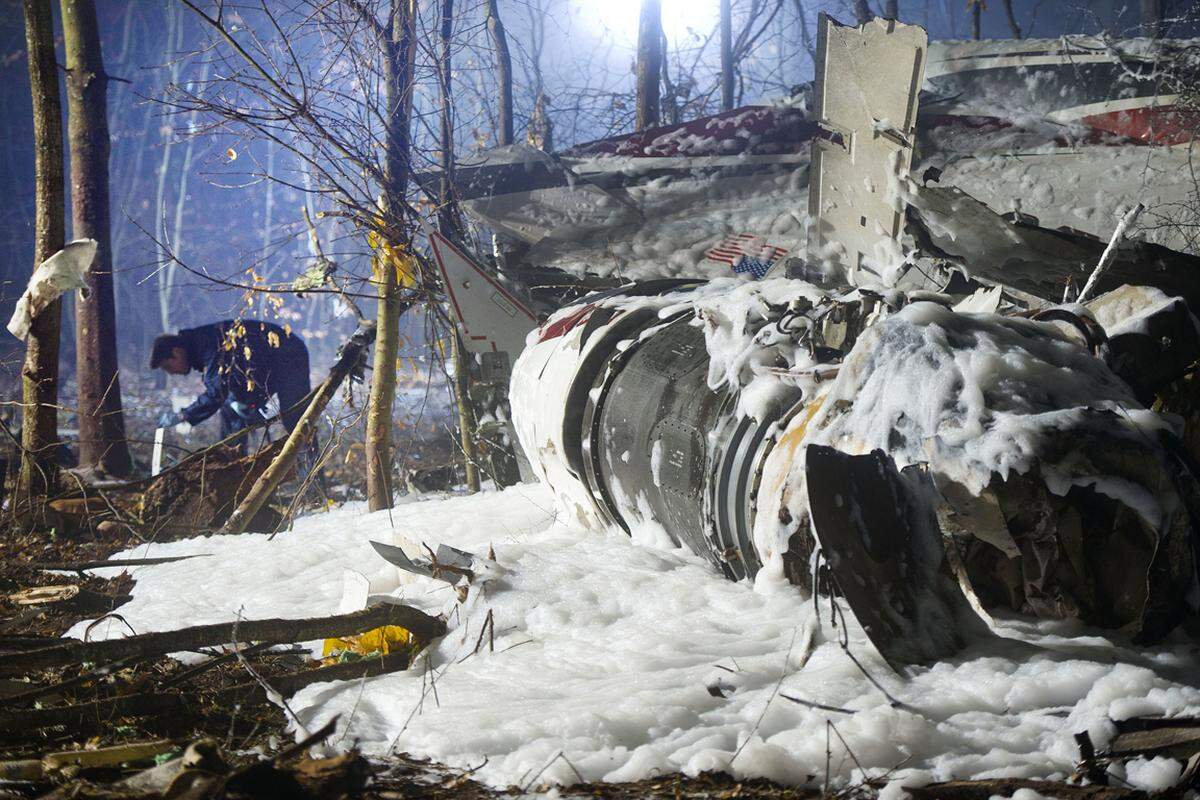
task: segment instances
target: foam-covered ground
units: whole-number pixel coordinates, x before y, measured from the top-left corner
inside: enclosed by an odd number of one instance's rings
[[[1078,754],[1071,734],[1086,729],[1100,746],[1113,734],[1109,719],[1146,714],[1200,714],[1197,646],[1178,636],[1159,649],[1134,651],[1079,627],[1010,621],[999,632],[1031,644],[995,640],[905,678],[890,673],[851,621],[849,647],[894,703],[851,662],[826,618],[818,630],[810,603],[786,585],[729,583],[696,556],[639,546],[622,534],[580,532],[555,520],[550,494],[541,486],[523,485],[500,492],[415,502],[370,515],[360,504],[301,519],[294,530],[269,541],[265,535],[217,536],[136,548],[126,557],[208,553],[209,557],[134,569],[133,600],[121,608],[121,616],[138,632],[245,617],[301,617],[338,612],[348,569],[366,575],[374,592],[391,592],[432,613],[448,612],[451,632],[407,673],[308,687],[289,702],[309,729],[338,714],[345,746],[355,741],[370,755],[402,750],[459,767],[480,767],[475,776],[494,785],[636,779],[673,771],[722,770],[792,783],[823,782],[828,748],[834,785],[889,773],[895,783],[987,776],[1057,777],[1072,773]],[[494,545],[496,559],[460,607],[444,584],[421,578],[406,582],[368,546],[368,539],[390,540],[394,532],[411,540],[450,544],[483,555]],[[1181,770],[1177,761],[1132,761],[1123,778],[1146,789],[1169,785]],[[495,620],[494,652],[475,646],[489,610]],[[123,624],[104,622],[90,636],[124,636]],[[797,704],[786,696],[837,708],[835,712]]]

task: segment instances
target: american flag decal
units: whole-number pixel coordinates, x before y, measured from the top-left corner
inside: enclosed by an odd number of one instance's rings
[[[706,253],[706,259],[716,262],[728,264],[735,273],[750,273],[757,279],[764,277],[781,257],[787,254],[787,249],[768,244],[762,236],[742,233],[728,236]]]

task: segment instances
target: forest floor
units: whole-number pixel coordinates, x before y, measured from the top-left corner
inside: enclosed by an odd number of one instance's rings
[[[179,752],[191,741],[213,739],[233,771],[275,754],[292,743],[283,709],[269,702],[233,707],[206,700],[206,696],[247,681],[247,669],[234,660],[205,672],[187,685],[194,702],[187,704],[187,712],[145,717],[96,719],[80,726],[63,726],[34,731],[15,726],[0,727],[0,763],[42,758],[45,754],[165,739],[174,742],[167,754]],[[127,572],[109,580],[79,573],[45,570],[42,565],[99,561],[139,543],[135,538],[82,539],[61,537],[45,530],[0,536],[0,653],[53,644],[77,622],[111,615],[118,619],[132,582]],[[327,798],[354,796],[384,800],[399,798],[497,798],[550,790],[533,782],[530,786],[495,790],[473,780],[469,771],[455,770],[400,753],[386,761],[357,759],[339,764],[339,780],[327,781],[300,796]],[[676,774],[632,783],[601,783],[574,785],[565,795],[601,798],[808,798],[821,793],[757,779],[740,781],[720,772],[691,777]],[[100,679],[44,697],[46,704],[61,701],[76,703],[138,691],[180,677],[189,667],[165,655],[125,666]],[[141,797],[136,793],[123,794],[105,785],[154,762],[135,761],[112,767],[63,774],[48,780],[0,783],[0,797],[37,797],[59,784],[70,789],[72,797]],[[66,667],[42,670],[22,681],[0,677],[0,712],[6,711],[6,698],[35,686],[58,684],[88,673],[94,664],[74,664]],[[267,679],[301,668],[308,659],[300,654],[266,654],[253,659],[255,672]],[[77,587],[80,591],[67,601],[21,606],[10,598],[24,589],[50,587]],[[244,792],[245,796],[280,797],[280,785]]]
[[[87,676],[98,664],[81,663],[23,673],[19,681],[0,673],[0,721],[0,767],[0,777],[10,765],[58,753],[111,747],[125,743],[166,740],[162,755],[89,769],[65,769],[29,782],[0,782],[0,797],[66,797],[83,798],[204,797],[389,798],[498,798],[536,795],[621,800],[636,798],[875,798],[885,786],[887,775],[869,783],[844,784],[836,791],[790,786],[762,779],[738,779],[725,773],[665,774],[633,782],[581,782],[565,787],[541,782],[539,772],[519,786],[497,788],[475,780],[474,770],[455,769],[401,752],[367,759],[354,752],[331,758],[310,758],[295,750],[285,710],[259,696],[252,702],[232,704],[219,700],[219,693],[247,683],[249,674],[269,680],[314,664],[305,652],[265,652],[248,655],[245,665],[231,659],[187,678],[195,664],[163,655],[115,665],[107,674],[56,691],[31,704],[9,702],[14,694]],[[45,565],[103,560],[142,544],[133,537],[69,538],[42,531],[0,537],[0,655],[53,644],[81,620],[103,620],[129,625],[120,614],[134,587],[128,572],[104,579],[62,569],[47,571]],[[199,740],[209,740],[219,752],[230,781],[224,794],[146,794],[115,788],[113,783],[180,752]],[[917,798],[1085,798],[1112,800],[1117,798],[1184,797],[1183,791],[1150,793],[1117,787],[995,778],[988,780],[937,784],[910,791]],[[156,690],[172,683],[188,697],[182,709],[145,717],[98,713],[64,725],[28,730],[19,724],[21,710],[91,702]],[[25,589],[48,586],[79,588],[72,598],[30,606],[13,602],[12,596]],[[264,764],[271,767],[254,782],[243,778]]]

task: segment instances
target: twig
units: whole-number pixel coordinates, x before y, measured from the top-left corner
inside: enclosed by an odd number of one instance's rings
[[[1083,303],[1090,297],[1099,279],[1108,268],[1115,258],[1119,242],[1124,237],[1126,230],[1130,227],[1145,208],[1144,204],[1139,202],[1127,212],[1118,224],[1111,238],[1100,259],[1077,298],[1076,302]]]
[[[837,713],[850,714],[857,713],[852,710],[809,701],[782,693],[779,693],[781,697],[791,702],[814,709],[823,710]]]
[[[827,721],[828,730],[830,728],[841,743],[852,760],[867,781],[870,781],[868,774],[836,727],[831,721]]]
[[[198,557],[207,557],[212,554],[194,554],[180,556],[145,558],[102,560],[77,562],[32,562],[29,566],[34,569],[53,571],[75,572],[80,573],[89,570],[105,568],[116,568],[157,565],[176,562]]]
[[[168,689],[188,681],[197,676],[218,666],[233,660],[238,657],[238,653],[234,651],[215,656],[193,667],[187,669],[160,685],[160,689]],[[246,655],[256,654],[278,644],[274,642],[261,642],[244,649],[242,652]]]
[[[788,666],[799,628],[794,628],[792,637],[779,678],[761,713],[746,738],[737,749],[730,761],[731,767],[758,729],[774,698],[779,692],[783,681],[789,673]]]
[[[83,673],[73,678],[58,683],[37,687],[18,694],[0,698],[0,706],[19,706],[34,700],[53,694],[68,690],[94,679],[101,678],[144,660],[142,656],[133,656]]]
[[[238,645],[237,626],[241,619],[241,611],[240,609],[233,627],[231,645],[238,661],[245,670],[264,690],[268,699],[273,703],[282,707],[292,719],[298,729],[304,733],[306,738],[312,735],[299,717],[291,708],[284,697],[258,674],[250,665]]]

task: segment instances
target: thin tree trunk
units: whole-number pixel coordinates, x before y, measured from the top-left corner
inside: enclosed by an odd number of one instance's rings
[[[454,0],[443,0],[441,11],[440,93],[441,109],[441,156],[442,178],[440,188],[439,227],[442,234],[452,238],[459,238],[461,226],[453,195],[454,139],[453,110],[451,99],[453,19]],[[470,361],[460,344],[457,328],[452,325],[452,349],[461,445],[463,453],[465,481],[469,492],[479,492],[480,480],[476,466],[477,458],[475,417],[469,396],[470,376]]]
[[[1015,17],[1012,0],[1003,0],[1003,5],[1008,23],[1014,39],[1022,39],[1022,31]]]
[[[669,50],[665,34],[662,41],[662,86],[663,96],[662,105],[665,111],[664,115],[668,124],[677,124],[680,120],[680,113],[678,99],[678,90],[670,77],[668,56]],[[781,48],[781,57],[783,52]]]
[[[187,128],[187,139],[184,147],[182,163],[178,175],[178,182],[171,232],[171,250],[176,258],[183,259],[185,209],[187,208],[189,179],[194,158],[196,137],[193,133],[198,115],[198,110],[193,109],[189,114]],[[163,269],[167,282],[167,292],[165,296],[169,313],[170,290],[175,286],[175,277],[179,266],[175,259],[170,259]],[[198,81],[201,86],[207,82],[213,61],[205,58]],[[272,185],[268,183],[268,194],[272,189]]]
[[[640,13],[636,75],[636,126],[639,131],[658,125],[660,121],[660,80],[662,55],[661,46],[662,39],[661,0],[642,0]]]
[[[505,28],[498,12],[497,0],[487,0],[487,26],[497,55],[496,78],[499,97],[499,115],[497,137],[499,146],[512,145],[514,138],[512,64]]]
[[[468,490],[473,493],[480,491],[480,480],[477,465],[477,449],[475,445],[475,417],[470,398],[469,356],[464,352],[459,332],[456,326],[451,330],[451,352],[455,373],[455,388],[456,402],[460,425],[460,441],[464,462],[464,476]]]
[[[817,58],[815,45],[811,35],[803,4],[803,0],[793,0],[795,5],[800,26],[801,38],[804,48],[809,54],[815,68]]]
[[[392,506],[392,450],[391,446],[392,408],[395,395],[399,321],[402,305],[395,266],[386,257],[379,261],[381,268],[377,277],[379,298],[371,393],[367,413],[365,452],[367,463],[367,497],[370,511]],[[382,205],[389,238],[400,236],[400,215],[394,211],[405,202],[411,142],[410,120],[411,116],[413,59],[415,54],[416,0],[392,0],[384,67],[386,115],[385,170]]]
[[[264,219],[262,231],[262,243],[259,267],[259,271],[264,281],[271,281],[273,276],[269,262],[273,237],[275,196],[275,181],[270,177],[274,174],[275,152],[275,141],[268,139],[266,143],[267,151],[267,159],[265,169],[266,194],[264,205]],[[259,295],[259,313],[265,316],[267,307],[266,300],[266,295]]]
[[[166,189],[175,137],[168,131],[165,135],[162,156],[159,166],[154,207],[156,236],[158,241],[158,253],[161,263],[157,275],[159,311],[161,330],[167,332],[171,330],[170,300],[173,287],[174,265],[167,247],[168,237],[166,217]],[[167,16],[167,41],[174,54],[181,48],[181,30],[180,9],[176,4],[170,4]],[[170,70],[170,83],[178,83],[181,61],[176,57],[172,62]],[[179,241],[172,241],[171,248],[177,255],[182,253]],[[182,172],[182,181],[186,181],[187,169]],[[180,215],[180,208],[177,203],[176,214]]]
[[[63,150],[60,100],[56,65],[51,0],[23,0],[33,115],[35,150],[35,191],[36,195],[34,268],[62,248],[65,244]],[[17,496],[19,502],[46,495],[56,484],[58,366],[61,300],[56,300],[34,317],[26,341],[26,351],[22,372],[22,454]]]
[[[892,20],[897,20],[899,15],[899,0],[885,0],[884,7],[884,18]]]
[[[855,0],[854,7],[856,18],[859,25],[865,24],[871,20],[873,16],[867,0]]]
[[[87,278],[89,293],[76,299],[76,345],[80,466],[98,468],[109,475],[128,476],[132,466],[125,435],[118,367],[109,200],[109,135],[107,121],[107,77],[104,68],[94,0],[62,0],[61,5],[67,75],[73,228],[75,238],[92,238],[98,243],[95,261]]]
[[[1162,0],[1140,0],[1140,12],[1142,27],[1142,34],[1147,37],[1160,38],[1163,34],[1163,5]]]
[[[732,23],[731,0],[720,0],[720,47],[721,69],[721,110],[732,110],[734,103],[734,70],[732,50]]]
[[[975,0],[972,5],[972,36],[974,40],[981,40],[981,24],[982,0]]]

